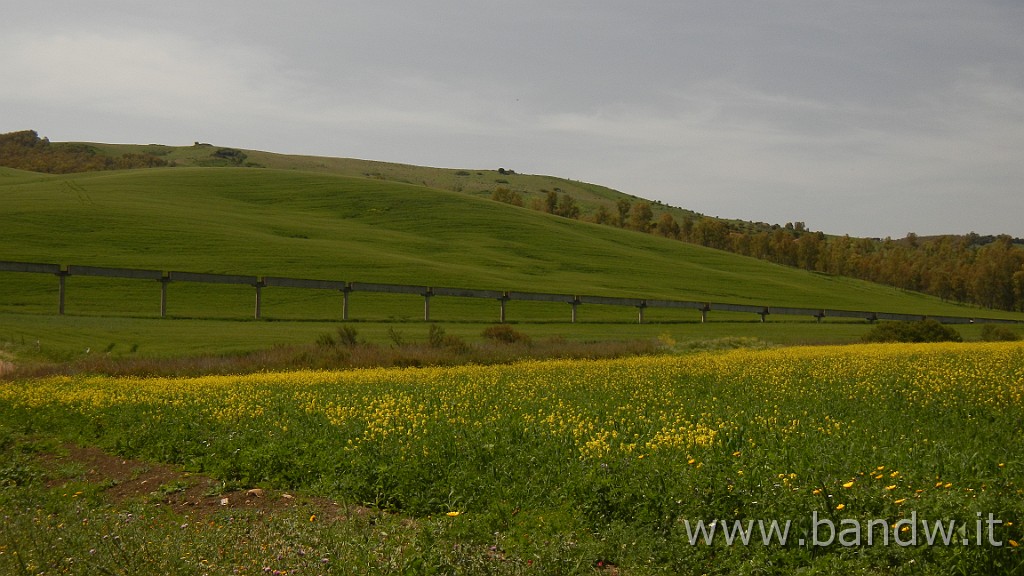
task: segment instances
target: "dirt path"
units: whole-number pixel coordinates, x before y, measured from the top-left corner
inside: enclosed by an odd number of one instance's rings
[[[134,499],[160,506],[167,506],[176,512],[188,516],[213,514],[224,510],[245,509],[271,512],[305,506],[322,519],[338,519],[350,514],[365,514],[373,512],[361,507],[345,507],[326,498],[313,498],[254,486],[246,489],[225,491],[222,483],[207,476],[189,473],[175,466],[120,458],[93,447],[66,445],[62,453],[42,456],[45,465],[52,473],[50,488],[56,488],[73,481],[82,481],[105,487],[103,493],[115,504]]]

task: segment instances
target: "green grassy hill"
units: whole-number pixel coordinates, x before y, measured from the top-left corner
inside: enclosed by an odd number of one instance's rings
[[[0,171],[3,228],[0,232],[0,259],[225,273],[250,274],[463,287],[815,307],[863,309],[927,314],[972,315],[975,311],[870,283],[809,273],[680,242],[562,218],[452,192],[370,178],[357,178],[292,170],[177,167],[173,168],[47,176],[6,169]],[[0,307],[18,306],[18,293],[0,293]]]
[[[542,200],[549,191],[571,195],[579,204],[582,219],[589,219],[601,204],[611,213],[615,213],[615,202],[622,197],[634,202],[638,197],[598,185],[550,176],[515,173],[513,167],[491,167],[484,169],[446,169],[358,159],[279,154],[262,151],[231,149],[204,144],[182,147],[155,145],[132,145],[75,143],[109,157],[119,157],[125,154],[147,154],[160,158],[172,165],[181,167],[242,166],[325,173],[417,185],[487,198],[500,187],[520,194],[526,206]],[[663,212],[668,212],[678,219],[699,218],[700,214],[693,211],[652,202],[655,219]]]

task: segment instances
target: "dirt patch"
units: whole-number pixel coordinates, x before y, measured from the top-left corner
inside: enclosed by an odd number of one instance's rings
[[[66,445],[61,455],[43,455],[44,466],[51,472],[50,488],[56,488],[74,482],[84,482],[100,487],[105,497],[115,504],[133,500],[160,506],[166,506],[183,515],[210,515],[228,510],[242,509],[269,512],[300,508],[305,508],[323,520],[339,519],[352,514],[363,515],[375,513],[368,508],[345,506],[325,498],[308,497],[278,490],[265,489],[257,486],[245,489],[224,491],[222,482],[205,475],[190,473],[176,466],[117,457],[94,447]]]

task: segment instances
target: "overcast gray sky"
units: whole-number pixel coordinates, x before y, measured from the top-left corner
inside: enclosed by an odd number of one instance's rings
[[[9,2],[0,18],[0,133],[31,128],[52,140],[187,145],[195,141],[277,152],[360,158],[453,168],[504,168],[587,181],[716,216],[779,223],[798,221],[828,233],[883,237],[939,233],[1024,234],[1024,3],[1019,0],[914,0],[646,1],[578,0],[288,1],[181,0],[165,3],[114,0]]]

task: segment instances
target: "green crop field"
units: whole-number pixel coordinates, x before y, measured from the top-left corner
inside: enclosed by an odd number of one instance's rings
[[[507,366],[271,373],[189,378],[56,377],[0,383],[0,509],[6,521],[0,537],[0,569],[6,573],[223,574],[475,573],[502,574],[1012,574],[1022,569],[1024,462],[1020,452],[1024,351],[1019,343],[985,344],[873,345],[738,351],[610,360],[528,362]],[[75,458],[79,445],[98,447],[113,455],[109,461]],[[169,463],[182,472],[153,476]],[[207,475],[218,483],[194,488]]]

